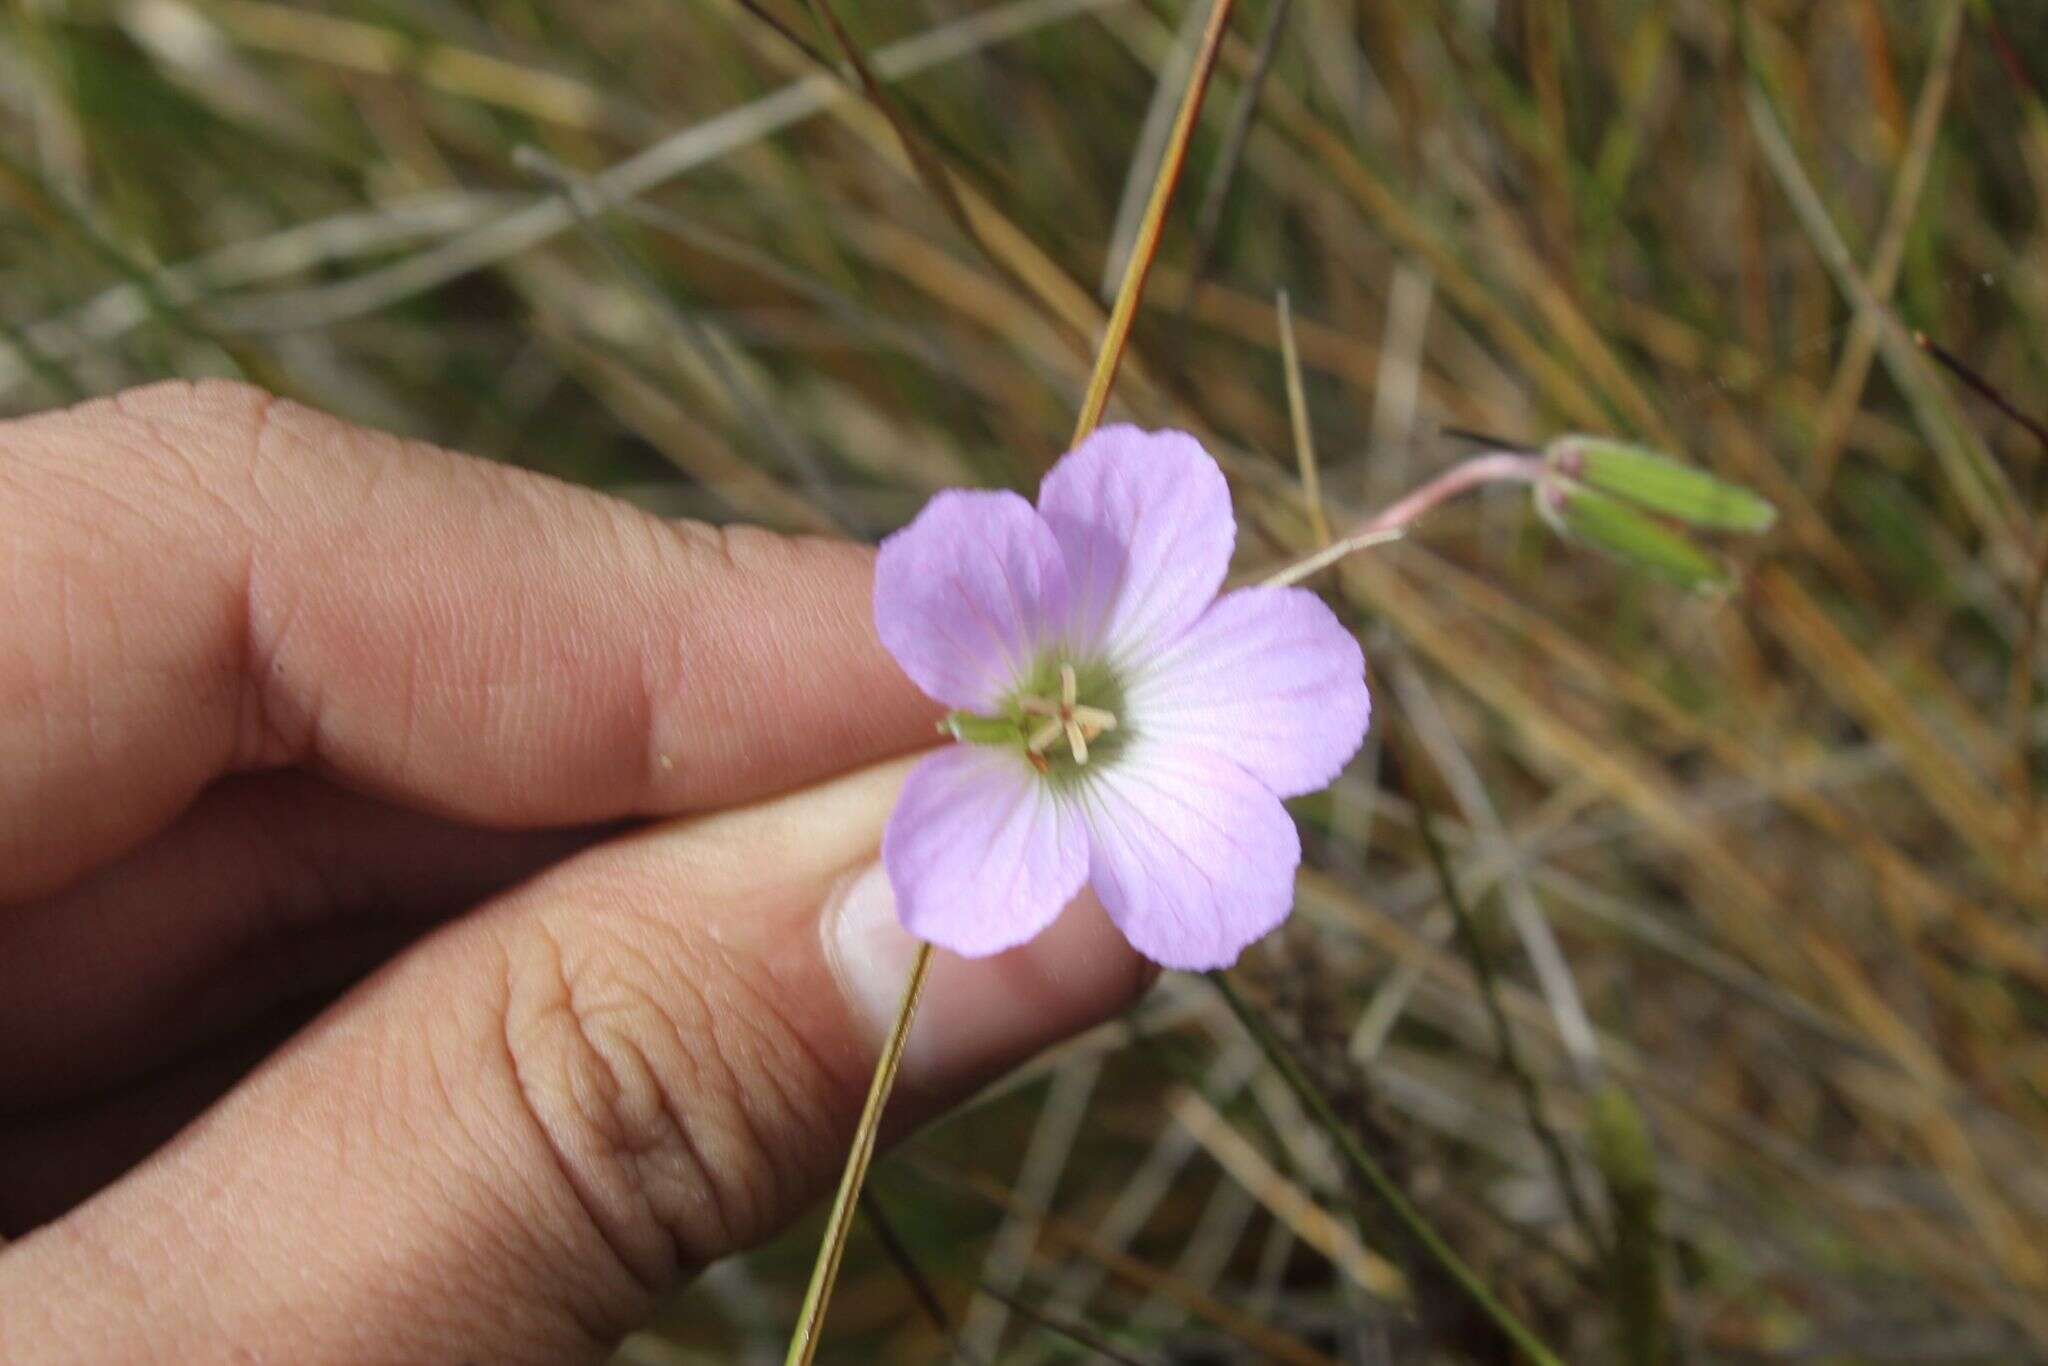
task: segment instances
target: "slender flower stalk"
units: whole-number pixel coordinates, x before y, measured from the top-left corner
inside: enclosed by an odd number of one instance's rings
[[[1214,0],[1209,22],[1116,299],[1109,318],[1077,420],[1073,444],[1078,445],[1100,422],[1164,225],[1167,210],[1180,179],[1195,123],[1218,60],[1235,0]],[[934,951],[928,941],[919,947],[904,996],[885,1043],[882,1057],[835,1200],[834,1212],[845,1211],[829,1225],[786,1358],[786,1366],[808,1366],[814,1357],[852,1217],[874,1148],[874,1139],[895,1069],[904,1049]]]
[[[1463,493],[1494,483],[1539,484],[1549,469],[1539,456],[1496,450],[1473,456],[1424,484],[1366,520],[1357,534],[1381,534],[1402,531],[1435,507]]]

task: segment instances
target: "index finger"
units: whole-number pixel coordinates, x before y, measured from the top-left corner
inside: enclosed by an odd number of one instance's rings
[[[355,427],[240,385],[165,385],[0,427],[0,773],[0,899],[47,893],[157,828],[222,773],[303,764],[370,792],[478,823],[543,826],[682,812],[754,798],[907,749],[929,735],[934,712],[882,651],[870,627],[871,551],[851,544],[665,522],[589,490]]]

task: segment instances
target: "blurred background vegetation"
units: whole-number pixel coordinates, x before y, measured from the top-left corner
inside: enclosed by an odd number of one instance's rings
[[[2016,1361],[2048,1353],[2048,870],[2040,798],[2044,443],[1912,343],[1917,328],[2023,410],[2047,413],[2048,7],[1981,0],[1244,0],[1207,103],[1111,414],[1199,432],[1233,472],[1247,576],[1312,549],[1275,303],[1288,292],[1324,512],[1338,533],[1469,450],[1446,425],[1537,444],[1568,430],[1628,435],[1764,492],[1783,514],[1769,537],[1731,545],[1733,590],[1691,596],[1550,536],[1520,494],[1482,494],[1314,581],[1366,640],[1379,708],[1369,749],[1332,792],[1297,804],[1308,852],[1296,918],[1232,978],[1416,1208],[1568,1361]],[[18,413],[157,377],[236,373],[348,417],[604,487],[664,512],[873,538],[948,483],[1030,485],[1061,448],[1208,5],[1202,0],[838,0],[836,12],[890,96],[885,114],[799,0],[362,0],[14,0],[0,19],[0,409]],[[1511,1352],[1348,1171],[1208,982],[1171,978],[1131,1017],[1065,1047],[880,1163],[840,1289],[827,1361],[1506,1361]],[[621,1353],[635,1363],[778,1360],[818,1235],[815,1220],[755,1256],[717,1267]]]

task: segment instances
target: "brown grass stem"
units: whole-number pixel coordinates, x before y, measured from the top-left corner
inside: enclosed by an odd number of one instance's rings
[[[1234,6],[1234,0],[1214,0],[1202,42],[1123,276],[1085,394],[1075,428],[1075,445],[1099,424],[1163,230],[1166,214],[1180,179],[1203,98],[1212,77]]]

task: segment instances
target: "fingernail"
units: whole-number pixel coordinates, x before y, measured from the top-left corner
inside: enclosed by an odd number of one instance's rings
[[[1125,1006],[1151,980],[1093,897],[1085,896],[1034,942],[990,958],[964,961],[942,951],[937,957],[903,1059],[899,1087],[951,1095],[964,1093],[1048,1044],[1099,1021]],[[920,944],[900,923],[885,870],[878,864],[847,877],[828,900],[823,929],[827,956],[848,1002],[878,1050],[895,1022]]]
[[[842,880],[829,903],[823,926],[828,958],[850,1006],[868,1028],[876,1044],[886,1037],[895,1019],[919,944],[898,922],[893,894],[884,868],[878,862]]]

